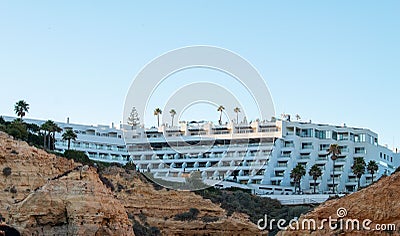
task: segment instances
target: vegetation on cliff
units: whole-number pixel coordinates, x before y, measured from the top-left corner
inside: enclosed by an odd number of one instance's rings
[[[296,206],[284,206],[277,200],[266,197],[261,197],[239,190],[229,191],[231,190],[222,190],[214,188],[210,188],[198,191],[195,192],[204,198],[209,199],[214,203],[220,204],[222,208],[226,210],[229,216],[235,212],[243,213],[249,215],[251,221],[256,224],[259,219],[263,219],[265,214],[267,214],[269,219],[284,219],[288,222],[292,219],[312,210],[315,207],[310,205]],[[275,227],[270,233],[273,235],[278,231]]]

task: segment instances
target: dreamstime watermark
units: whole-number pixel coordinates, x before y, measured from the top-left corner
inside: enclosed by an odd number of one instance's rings
[[[336,213],[337,217],[328,216],[328,218],[320,219],[316,220],[307,218],[301,219],[296,218],[289,221],[282,219],[269,219],[266,213],[263,219],[258,219],[257,225],[260,230],[273,230],[275,227],[279,230],[292,230],[297,231],[308,230],[313,231],[326,229],[334,231],[334,230],[355,231],[396,231],[396,224],[375,224],[369,219],[357,219],[345,218],[348,213],[346,209],[342,207],[338,208]]]

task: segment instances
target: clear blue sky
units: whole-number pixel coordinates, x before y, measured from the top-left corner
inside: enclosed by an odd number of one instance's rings
[[[0,114],[13,116],[13,103],[22,98],[32,105],[28,117],[62,121],[70,116],[72,122],[92,124],[108,124],[122,120],[122,113],[125,96],[136,73],[150,60],[167,51],[180,47],[199,44],[219,46],[236,52],[248,60],[260,71],[267,83],[275,103],[276,113],[298,113],[307,121],[338,124],[345,123],[350,126],[367,127],[378,133],[382,144],[400,146],[399,108],[400,62],[400,1],[261,1],[252,3],[225,1],[148,1],[141,3],[124,1],[0,1]]]

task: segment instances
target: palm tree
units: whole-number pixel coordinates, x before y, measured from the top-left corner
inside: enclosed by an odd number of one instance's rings
[[[162,114],[162,110],[160,108],[156,108],[154,111],[154,116],[157,116],[158,128],[160,126],[159,121],[159,115]]]
[[[176,116],[176,111],[173,109],[172,108],[169,112],[171,116],[171,126],[173,126],[174,118],[175,114]]]
[[[333,188],[333,194],[335,194],[335,176],[334,171],[335,165],[335,161],[341,153],[340,149],[338,145],[339,144],[331,144],[328,150],[328,156],[330,153],[333,164],[333,185],[332,190]]]
[[[300,192],[300,183],[302,176],[304,176],[306,173],[306,171],[304,167],[300,163],[294,168],[293,168],[290,174],[290,179],[291,177],[294,181],[295,187],[295,191],[296,193],[297,185],[298,183],[299,190]]]
[[[354,158],[354,163],[352,167],[351,168],[353,173],[357,176],[358,184],[358,190],[360,187],[360,179],[365,172],[365,168],[366,164],[364,160],[364,158],[360,157],[358,158]]]
[[[40,126],[40,129],[44,131],[43,134],[44,141],[43,142],[43,147],[45,150],[47,146],[46,145],[47,141],[46,143],[46,140],[49,134],[47,133],[50,133],[50,127],[51,121],[49,120],[47,121]]]
[[[71,140],[74,140],[75,141],[77,137],[76,133],[71,129],[66,129],[64,133],[62,134],[62,138],[63,140],[67,140],[68,142],[68,151],[70,148],[70,144]]]
[[[52,139],[53,139],[53,143],[52,150],[56,149],[55,148],[55,144],[56,140],[55,137],[55,133],[63,132],[62,131],[63,129],[59,127],[56,123],[52,122],[54,123],[51,130],[53,134]]]
[[[225,109],[225,107],[221,105],[220,105],[217,110],[219,112],[220,112],[219,124],[221,125],[222,123],[222,113]]]
[[[21,119],[22,121],[22,119],[28,111],[29,109],[29,104],[24,101],[25,100],[21,100],[17,102],[14,107],[14,110],[18,117],[22,118]]]
[[[296,114],[296,119],[298,122],[301,118],[299,114]]]
[[[238,125],[239,122],[238,119],[238,116],[241,111],[239,107],[235,107],[234,110],[234,112],[236,113],[237,119],[236,121]]]
[[[42,123],[41,129],[45,131],[44,144],[46,144],[46,137],[47,139],[47,148],[51,150],[54,150],[55,140],[55,133],[57,132],[61,132],[62,130],[54,121],[48,120],[43,124]],[[43,146],[46,148],[46,145]],[[47,130],[47,134],[46,136],[46,132]]]
[[[314,183],[314,195],[316,192],[316,181],[322,174],[322,172],[320,168],[317,164],[314,164],[309,171],[309,175],[313,177]]]
[[[376,162],[377,161],[372,160],[368,162],[367,168],[368,172],[372,175],[372,182],[374,182],[374,172],[375,174],[378,170],[378,166]]]

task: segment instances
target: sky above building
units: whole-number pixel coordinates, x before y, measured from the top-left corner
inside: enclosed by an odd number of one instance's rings
[[[96,124],[108,124],[121,122],[125,97],[134,77],[149,61],[170,50],[191,45],[210,45],[225,48],[238,54],[250,62],[262,75],[272,95],[277,116],[282,113],[299,114],[303,120],[368,128],[380,134],[380,143],[400,147],[400,128],[396,121],[400,116],[399,106],[400,64],[400,1],[260,1],[256,2],[208,1],[148,1],[142,3],[124,1],[0,1],[0,115],[13,115],[13,104],[22,98],[30,104],[29,117],[65,121],[68,116],[73,123]],[[174,77],[194,81],[207,79],[220,81],[222,85],[235,86],[226,75],[205,70],[195,70],[175,75]],[[186,110],[181,119],[203,119],[218,120],[219,116],[214,107],[203,104]],[[172,82],[160,91],[160,100],[172,92],[177,83]],[[149,117],[145,122],[149,127],[156,124],[155,117]],[[157,104],[157,97],[152,104]]]

